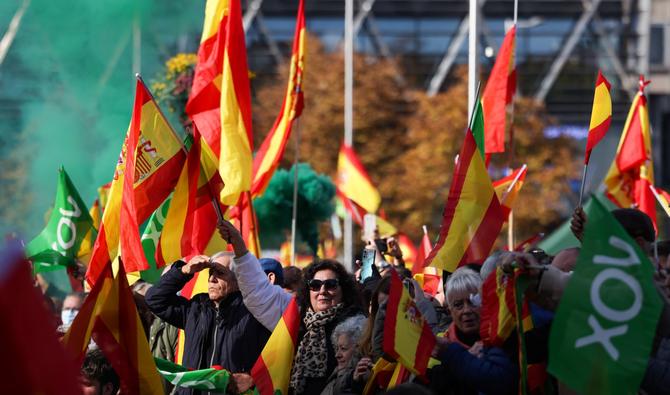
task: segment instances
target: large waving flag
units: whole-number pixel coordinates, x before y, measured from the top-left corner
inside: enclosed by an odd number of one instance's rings
[[[527,166],[524,164],[521,168],[514,170],[508,175],[499,180],[493,182],[493,187],[506,215],[507,216],[512,209],[514,203],[524,183],[527,170]]]
[[[593,209],[590,213],[586,224],[582,246],[575,270],[564,292],[552,323],[549,344],[549,372],[577,393],[602,394],[630,394],[638,391],[648,365],[648,358],[652,350],[657,324],[664,305],[653,282],[654,267],[644,252],[598,199],[593,199]]]
[[[294,297],[287,307],[260,355],[251,372],[257,391],[260,395],[284,395],[288,394],[288,387],[293,360],[297,344],[297,338],[300,325],[300,315],[295,297]]]
[[[143,223],[172,191],[177,180],[186,156],[181,142],[173,132],[144,85],[138,81],[135,102],[140,104],[135,106],[131,126],[139,129],[140,133],[137,152],[135,160],[136,164],[133,180],[134,201],[137,223]],[[86,276],[87,284],[92,285],[105,267],[106,263],[115,259],[118,255],[123,188],[126,171],[127,141],[124,142],[109,191],[109,195],[91,257]],[[142,269],[133,262],[128,262],[129,272]]]
[[[74,185],[62,166],[59,171],[58,186],[54,206],[47,225],[38,236],[26,245],[26,256],[33,261],[33,270],[36,272],[54,270],[75,264],[75,260],[81,244],[85,237],[92,229],[93,221],[84,203]]]
[[[505,213],[498,200],[472,132],[468,130],[454,171],[454,175],[449,194],[446,204],[438,241],[426,260],[426,264],[452,273],[459,267],[468,263],[481,262],[487,257],[491,250],[506,218]],[[474,122],[473,129],[481,128],[478,122]]]
[[[240,0],[208,0],[206,6],[205,19],[192,90],[186,109],[206,142],[203,152],[211,162],[218,163],[219,173],[224,184],[221,194],[221,202],[229,207],[238,203],[240,193],[250,190],[252,177],[252,154],[253,147],[250,90]]]
[[[656,213],[654,196],[649,187],[654,185],[654,176],[651,143],[651,131],[648,113],[647,101],[643,88],[648,84],[641,75],[639,90],[632,104],[626,120],[623,132],[620,139],[615,159],[612,164],[605,178],[606,192],[607,197],[620,207],[635,207],[649,215],[656,227]]]
[[[374,186],[364,167],[351,147],[343,143],[340,149],[338,160],[338,166],[336,184],[338,192],[358,205],[370,213],[375,213],[379,207],[381,202],[381,197],[379,192]]]
[[[516,32],[516,25],[514,25],[506,34],[500,49],[499,53],[488,80],[481,99],[483,110],[485,134],[485,146],[484,153],[488,156],[492,153],[505,152],[505,136],[506,106],[511,102],[516,90],[516,77],[514,55]]]
[[[124,393],[133,394],[163,394],[163,387],[150,351],[142,323],[138,314],[133,295],[127,282],[123,265],[119,265],[118,273],[113,275],[112,262],[107,262],[93,288],[81,308],[70,328],[63,338],[63,343],[73,356],[81,360],[92,337],[106,356],[121,379],[121,385]]]
[[[391,271],[391,286],[384,326],[383,351],[397,360],[413,373],[421,376],[425,374],[432,351],[437,341],[429,326],[420,313],[408,291],[395,271]]]
[[[290,73],[284,101],[280,112],[273,125],[271,130],[263,142],[253,161],[253,170],[252,197],[260,196],[264,192],[280,162],[290,135],[293,121],[299,117],[303,108],[303,90],[302,85],[304,69],[305,43],[306,34],[304,10],[304,0],[300,0],[297,15],[290,66]]]
[[[611,121],[612,111],[612,107],[610,91],[611,85],[599,70],[595,88],[593,104],[587,140],[585,160],[585,164],[589,163],[591,153],[594,147],[602,140],[609,128]]]

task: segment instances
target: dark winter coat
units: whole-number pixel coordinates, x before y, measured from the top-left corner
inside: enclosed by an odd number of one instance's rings
[[[234,292],[226,296],[219,304],[218,309],[206,293],[194,295],[190,300],[176,294],[194,276],[182,274],[181,268],[185,263],[178,260],[169,271],[162,276],[158,284],[151,288],[146,295],[146,301],[153,313],[170,324],[185,331],[185,341],[182,365],[188,368],[201,369],[219,365],[232,373],[249,372],[258,358],[270,335],[270,331],[254,318],[244,304],[240,292]],[[183,394],[198,393],[181,388],[178,393]]]

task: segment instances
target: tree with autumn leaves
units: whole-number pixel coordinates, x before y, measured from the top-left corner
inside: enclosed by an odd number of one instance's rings
[[[438,230],[454,167],[454,160],[461,147],[467,122],[467,76],[464,69],[457,69],[451,79],[455,81],[442,93],[430,98],[422,91],[404,85],[397,77],[398,67],[395,62],[358,54],[354,61],[354,147],[383,198],[382,207],[390,222],[417,241],[421,235],[421,225],[428,224],[434,235]],[[568,181],[579,177],[578,148],[575,141],[569,137],[547,138],[543,133],[545,126],[551,123],[542,106],[531,99],[516,98],[513,125],[513,158],[507,153],[494,156],[491,165],[492,172],[500,176],[505,166],[519,167],[525,162],[529,169],[524,186],[514,208],[516,236],[521,239],[551,228],[568,214],[574,200]],[[300,128],[300,161],[308,161],[317,172],[335,176],[338,150],[343,138],[343,98],[344,84],[343,60],[341,53],[328,53],[316,37],[310,36],[307,42],[306,71],[304,76],[305,110],[294,128]],[[285,90],[286,66],[281,66],[275,77],[251,82],[255,85],[254,128],[256,144],[260,143],[270,129],[281,104]],[[295,159],[292,142],[284,155],[284,167],[288,167]]]

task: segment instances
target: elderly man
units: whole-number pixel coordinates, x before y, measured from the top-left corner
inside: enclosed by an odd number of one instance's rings
[[[211,258],[203,255],[195,256],[187,262],[177,261],[146,294],[146,302],[153,313],[170,324],[185,330],[186,339],[182,365],[189,368],[201,369],[219,365],[233,373],[231,383],[233,392],[246,390],[251,386],[252,381],[249,373],[271,333],[254,318],[244,305],[235,275],[230,269],[233,255],[228,252],[219,252]],[[187,282],[193,278],[194,274],[208,269],[208,292],[195,295],[189,300],[177,294]],[[183,394],[196,394],[200,392],[181,388],[176,393]]]

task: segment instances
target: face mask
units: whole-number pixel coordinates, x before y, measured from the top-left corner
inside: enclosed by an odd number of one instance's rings
[[[79,310],[77,309],[63,309],[61,313],[61,320],[64,326],[70,326],[77,314]]]

